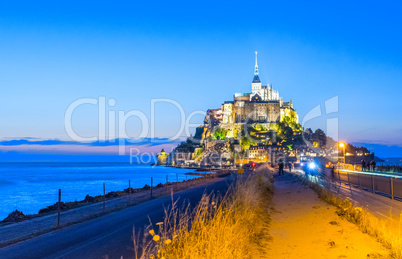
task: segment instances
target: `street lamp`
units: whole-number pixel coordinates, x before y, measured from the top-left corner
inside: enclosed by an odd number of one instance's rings
[[[341,142],[340,144],[339,142],[339,147],[343,148],[343,152],[344,162],[346,165],[346,157],[345,146],[346,148],[345,143]]]

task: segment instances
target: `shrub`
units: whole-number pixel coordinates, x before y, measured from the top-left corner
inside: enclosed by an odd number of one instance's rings
[[[268,212],[272,191],[272,178],[265,167],[255,173],[248,176],[242,176],[230,190],[224,198],[212,195],[204,195],[196,208],[191,212],[188,206],[179,211],[175,208],[176,204],[172,204],[172,209],[166,211],[164,222],[157,223],[157,229],[151,228],[147,233],[149,242],[144,242],[143,247],[138,246],[138,237],[134,243],[136,248],[136,258],[218,258],[223,259],[228,258],[260,258],[264,256],[264,251],[269,240],[268,226],[270,217]]]

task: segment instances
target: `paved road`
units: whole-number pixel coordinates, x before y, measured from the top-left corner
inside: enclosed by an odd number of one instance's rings
[[[57,225],[58,216],[57,213],[50,213],[50,214],[37,217],[27,220],[12,224],[0,225],[0,248],[10,244],[36,236],[54,230]],[[97,202],[92,204],[88,204],[84,206],[64,211],[61,212],[60,224],[64,227],[103,215],[103,202]],[[150,200],[150,190],[146,190],[137,193],[133,193],[131,196],[127,195],[120,197],[106,200],[105,208],[107,213],[129,207],[129,203],[138,204]],[[210,179],[195,178],[185,182],[173,183],[170,185],[165,187],[152,189],[154,198],[170,195],[170,190],[173,189],[177,191],[183,190],[189,188],[189,186],[196,186],[205,182],[216,181],[216,178]]]
[[[388,197],[386,197],[363,190],[352,185],[347,185],[344,183],[340,184],[336,181],[331,187],[331,191],[336,195],[344,199],[348,198],[354,205],[362,207],[366,209],[375,216],[381,219],[386,219],[395,220],[399,223],[401,219],[402,208],[402,202],[395,200],[393,200]]]
[[[402,179],[402,174],[397,172],[392,172],[374,171],[359,171],[353,170],[339,169],[340,171],[353,173],[360,174],[374,175],[376,176],[391,177],[401,179]]]
[[[133,225],[137,229],[142,229],[149,224],[149,217],[153,223],[155,223],[163,220],[164,213],[163,209],[171,204],[171,197],[167,196],[156,199],[88,221],[55,231],[0,249],[0,258],[4,259],[7,258],[111,258],[134,258],[132,236]],[[220,179],[216,182],[191,188],[174,194],[174,199],[179,199],[179,204],[185,200],[189,201],[192,206],[196,205],[204,192],[208,193],[212,192],[225,194],[229,185],[234,180],[234,175]]]

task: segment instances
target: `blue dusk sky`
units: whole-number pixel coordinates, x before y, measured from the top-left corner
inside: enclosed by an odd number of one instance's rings
[[[0,161],[14,161],[18,154],[25,158],[30,154],[41,155],[116,155],[116,145],[76,144],[66,132],[64,119],[67,108],[75,101],[84,98],[114,100],[106,108],[106,123],[119,127],[109,115],[119,118],[118,112],[138,111],[151,121],[151,99],[168,98],[180,104],[187,119],[194,111],[199,113],[188,121],[198,126],[203,123],[203,116],[198,112],[213,108],[219,108],[223,102],[232,100],[235,92],[250,92],[254,68],[254,51],[258,51],[258,65],[263,85],[271,83],[285,101],[292,100],[301,122],[309,111],[320,104],[322,115],[307,122],[302,126],[327,130],[327,119],[338,118],[339,139],[347,142],[368,144],[381,157],[402,156],[402,123],[401,116],[402,100],[402,3],[398,1],[229,1],[159,1],[3,1],[0,5]],[[140,137],[146,141],[132,145],[140,147],[142,151],[156,151],[176,144],[185,137],[170,142],[166,140],[177,134],[182,119],[178,108],[166,102],[155,104],[154,136],[149,127],[139,136],[144,127],[138,117],[129,118],[124,126],[130,138]],[[98,136],[98,105],[85,104],[78,107],[72,115],[72,126],[77,134],[84,137]],[[330,114],[325,109],[325,101],[337,96],[337,101]],[[151,136],[163,141],[155,143],[148,142]],[[108,125],[105,133],[110,134]]]

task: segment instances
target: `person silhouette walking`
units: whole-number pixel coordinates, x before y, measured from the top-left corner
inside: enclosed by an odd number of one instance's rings
[[[282,159],[281,160],[280,159],[278,163],[279,167],[279,175],[284,175],[284,169],[283,171],[284,167],[284,163]]]

